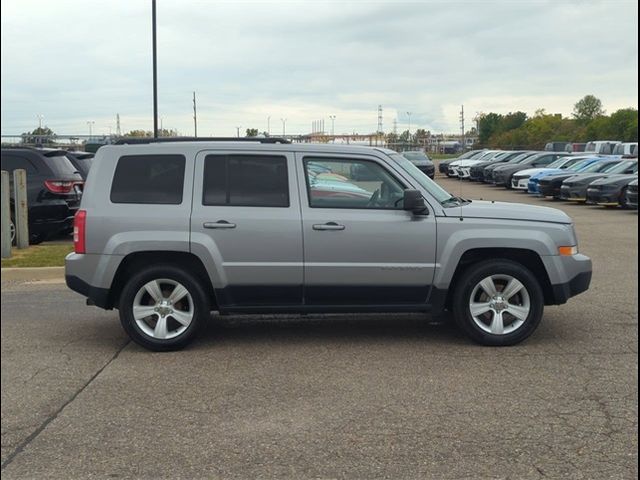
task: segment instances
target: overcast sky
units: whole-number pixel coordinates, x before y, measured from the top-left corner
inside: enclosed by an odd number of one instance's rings
[[[638,107],[638,11],[635,1],[559,1],[287,2],[158,0],[158,46],[159,110],[165,128],[176,128],[181,134],[193,134],[191,92],[197,91],[199,135],[236,135],[236,127],[266,129],[269,115],[272,134],[282,133],[282,118],[286,118],[286,133],[308,133],[312,120],[325,118],[325,130],[330,130],[329,115],[335,115],[335,133],[370,133],[377,128],[377,104],[383,104],[384,131],[391,131],[396,118],[399,130],[407,129],[410,110],[412,131],[419,127],[436,132],[459,131],[459,106],[464,104],[468,124],[477,112],[534,111],[539,108],[569,115],[575,102],[587,93],[598,96],[609,113],[623,107]],[[37,128],[39,114],[45,124],[59,134],[88,133],[87,121],[94,121],[93,133],[115,132],[116,116],[119,112],[123,131],[152,128],[151,0],[54,0],[2,0],[1,108],[2,134],[13,134]]]

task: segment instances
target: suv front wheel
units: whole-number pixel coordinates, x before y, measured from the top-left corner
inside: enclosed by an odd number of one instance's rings
[[[208,303],[204,292],[196,279],[178,267],[167,265],[168,266],[150,267],[131,277],[124,287],[120,296],[119,309],[121,323],[124,329],[135,342],[148,349],[156,351],[165,351],[183,348],[192,340],[209,315]]]
[[[473,340],[483,345],[498,346],[515,345],[530,336],[540,323],[544,307],[544,296],[539,283],[533,273],[521,264],[506,260],[488,260],[471,266],[464,272],[455,288],[453,300],[453,316],[458,327]]]

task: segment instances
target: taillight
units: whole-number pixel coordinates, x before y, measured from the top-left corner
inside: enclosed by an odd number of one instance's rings
[[[86,254],[86,245],[85,241],[86,233],[86,220],[87,212],[84,210],[78,210],[74,217],[74,226],[73,233],[74,249],[75,253],[80,254]]]
[[[44,183],[45,186],[50,192],[59,194],[64,193],[70,193],[72,190],[75,182],[70,181],[50,180],[46,180]]]

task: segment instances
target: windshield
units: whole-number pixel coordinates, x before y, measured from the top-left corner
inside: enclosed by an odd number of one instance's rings
[[[637,162],[629,161],[625,162],[622,162],[618,164],[616,164],[607,169],[603,170],[603,172],[608,173],[613,173],[615,174],[620,173],[624,173],[626,170],[635,165],[635,171],[637,171]]]
[[[619,164],[616,162],[595,162],[586,168],[582,170],[581,169],[581,173],[584,173],[599,172]]]
[[[564,157],[558,159],[547,166],[546,168],[560,168],[566,164],[571,162],[572,160],[575,161],[575,159],[573,159]]]
[[[453,198],[447,191],[443,189],[426,175],[407,159],[401,155],[395,153],[389,155],[393,160],[426,190],[441,204],[446,201]]]
[[[597,162],[591,159],[586,159],[578,162],[574,164],[567,168],[567,170],[572,171],[582,171],[592,164]]]
[[[518,156],[508,162],[512,164],[517,164],[521,163],[531,157],[535,155],[536,155],[536,153],[528,152],[528,153]]]

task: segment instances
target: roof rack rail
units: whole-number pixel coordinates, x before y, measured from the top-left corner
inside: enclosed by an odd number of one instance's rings
[[[148,144],[155,143],[178,142],[257,142],[265,144],[290,144],[292,141],[278,137],[244,137],[240,138],[236,137],[161,137],[159,138],[137,138],[121,139],[114,143],[116,145],[133,144]]]

